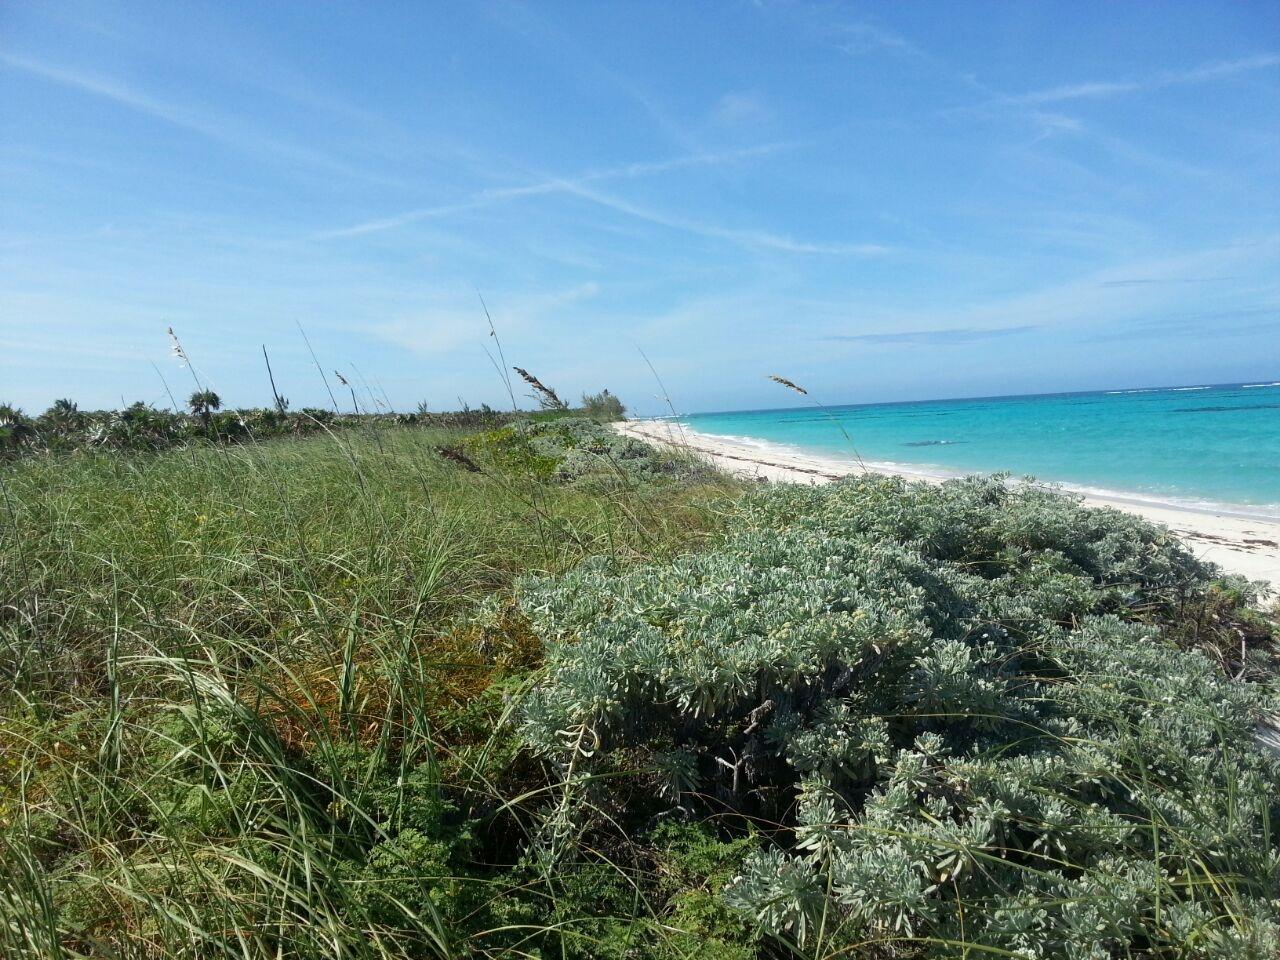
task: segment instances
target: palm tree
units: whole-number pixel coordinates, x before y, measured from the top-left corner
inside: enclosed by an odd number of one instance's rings
[[[37,429],[45,433],[48,441],[60,445],[69,440],[73,434],[79,431],[85,426],[87,418],[79,410],[77,404],[69,399],[58,399],[42,414],[36,420]]]
[[[221,409],[222,403],[217,393],[211,390],[199,390],[192,393],[188,401],[188,405],[192,414],[200,417],[206,428],[210,426],[211,413]]]
[[[24,414],[22,410],[7,403],[0,403],[0,449],[9,448],[16,448],[22,444],[35,438],[36,434],[29,418]]]
[[[40,418],[57,429],[64,430],[79,424],[81,416],[76,403],[68,399],[57,399]]]

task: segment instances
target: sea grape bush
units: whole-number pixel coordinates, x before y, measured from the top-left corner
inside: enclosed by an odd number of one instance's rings
[[[470,437],[466,446],[472,454],[491,457],[506,468],[552,481],[594,490],[629,489],[656,482],[694,483],[712,480],[714,472],[702,462],[657,449],[639,440],[621,435],[592,418],[570,416],[555,419],[521,420],[499,429]]]
[[[1068,497],[1001,478],[957,480],[936,486],[866,475],[824,488],[778,487],[746,497],[725,541],[707,552],[625,570],[598,558],[559,579],[532,579],[522,585],[522,608],[548,643],[546,677],[524,704],[524,739],[563,771],[563,800],[553,815],[582,824],[625,788],[631,812],[731,811],[777,829],[746,858],[722,897],[771,935],[808,955],[855,944],[951,957],[969,943],[1027,958],[1098,958],[1118,956],[1270,957],[1280,948],[1280,762],[1253,742],[1256,719],[1278,705],[1274,685],[1232,681],[1181,629],[1186,612],[1217,596],[1219,624],[1251,622],[1249,584],[1227,584],[1163,529],[1119,511],[1086,509]],[[1254,658],[1266,655],[1267,637],[1253,628],[1235,631]]]

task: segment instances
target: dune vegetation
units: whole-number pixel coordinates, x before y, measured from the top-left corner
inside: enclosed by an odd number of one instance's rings
[[[96,437],[95,424],[39,425],[7,414],[0,497],[0,955],[18,957],[503,957],[738,960],[754,957],[1272,958],[1280,948],[1280,760],[1255,740],[1255,723],[1279,709],[1273,621],[1250,586],[1199,562],[1166,531],[1123,513],[1085,509],[1067,497],[980,477],[933,486],[864,475],[823,488],[745,485],[548,403],[543,415],[304,417],[279,409],[254,416],[303,426],[259,432],[243,411],[223,438],[219,410],[190,410],[159,443],[48,442],[48,436]],[[587,413],[620,416],[615,397],[597,394]]]

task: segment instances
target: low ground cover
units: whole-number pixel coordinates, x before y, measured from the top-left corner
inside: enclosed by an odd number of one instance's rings
[[[1280,764],[1254,741],[1255,721],[1277,705],[1270,626],[1248,608],[1248,586],[1223,582],[1164,531],[1126,513],[1086,509],[1057,494],[980,478],[934,486],[868,475],[823,489],[779,486],[743,499],[721,544],[668,562],[621,569],[604,559],[583,564],[566,576],[524,582],[520,602],[548,646],[546,675],[524,704],[525,739],[563,770],[560,835],[577,837],[627,816],[704,816],[760,838],[724,891],[725,901],[804,955],[994,950],[1025,957],[1270,956],[1276,949],[1280,859],[1275,836]]]

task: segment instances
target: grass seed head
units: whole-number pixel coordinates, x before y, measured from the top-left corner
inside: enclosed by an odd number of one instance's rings
[[[522,379],[534,389],[545,406],[552,409],[565,409],[566,405],[552,388],[543,383],[535,376],[523,368],[516,366],[514,370]]]
[[[791,380],[778,375],[769,375],[769,379],[793,391],[803,395],[808,395],[808,391]]]
[[[437,446],[436,451],[443,458],[457,464],[470,472],[481,474],[485,473],[468,455],[456,447],[444,446]]]

